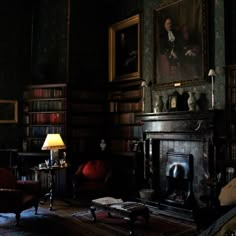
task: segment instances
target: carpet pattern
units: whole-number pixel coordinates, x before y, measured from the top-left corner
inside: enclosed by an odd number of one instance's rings
[[[49,211],[47,205],[39,207],[38,214],[34,215],[34,209],[32,208],[21,213],[20,227],[15,226],[15,214],[4,214],[0,213],[0,236],[53,236],[51,235],[64,236],[66,235],[71,236],[127,236],[130,229],[126,221],[116,216],[110,217],[109,218],[107,213],[103,211],[97,211],[97,222],[95,223],[91,222],[91,214],[88,207],[78,207],[73,204],[57,203],[55,205],[55,210]],[[186,224],[183,222],[179,222],[160,216],[151,216],[147,225],[145,223],[143,217],[137,220],[134,225],[135,236],[196,236],[196,229],[191,225]]]
[[[145,224],[145,220],[141,217],[134,223],[134,229],[135,235],[140,236],[187,236],[196,235],[196,229],[193,225],[174,220],[175,219],[168,219],[167,217],[151,215],[148,224]],[[96,211],[97,221],[96,223],[91,222],[91,214],[89,210],[84,210],[72,215],[80,221],[98,229],[105,229],[113,235],[121,236],[128,235],[130,229],[128,224],[122,219],[117,215],[112,214],[112,217],[108,216],[107,212],[100,210]]]

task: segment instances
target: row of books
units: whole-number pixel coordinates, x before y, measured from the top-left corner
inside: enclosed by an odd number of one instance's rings
[[[232,105],[236,105],[236,87],[232,87],[234,88],[231,88],[231,103]]]
[[[230,86],[236,86],[236,70],[232,70],[231,73],[232,73],[231,78],[232,79],[228,82],[230,82]]]
[[[232,143],[231,146],[231,158],[232,160],[236,160],[236,143]]]
[[[64,110],[66,109],[66,105],[65,101],[35,101],[29,104],[29,111],[49,111]]]
[[[113,138],[119,138],[128,139],[139,138],[140,136],[140,126],[127,125],[121,126],[117,125],[119,126],[114,126],[110,129],[112,133],[113,134],[111,134]]]
[[[117,102],[111,102],[109,103],[110,107],[109,108],[110,112],[142,112],[142,107],[143,109],[142,102],[143,101],[138,101],[140,102],[131,102],[133,103],[129,102],[127,103],[123,102],[125,103]]]
[[[136,90],[120,91],[114,91],[109,94],[109,99],[112,100],[126,100],[141,99],[142,97],[142,90],[140,89]]]
[[[35,139],[30,141],[28,147],[29,145],[29,150],[33,151],[37,151],[41,150],[44,140],[42,139],[43,140],[37,139],[38,140]]]
[[[131,113],[133,112],[129,113],[112,113],[110,117],[111,117],[111,122],[115,124],[131,124],[135,123],[135,113]]]
[[[73,143],[73,142],[77,144],[75,145],[71,145],[72,149],[73,147],[72,152],[78,153],[81,152],[90,152],[98,150],[100,150],[100,139],[98,139],[97,137],[91,138],[90,136],[86,138],[85,137],[81,137],[73,138],[73,140],[69,141]],[[91,147],[93,147],[93,150],[91,150]]]
[[[64,123],[65,121],[65,114],[63,113],[33,113],[31,114],[30,115],[30,120],[32,124],[55,124]],[[26,121],[27,123],[27,120]]]
[[[63,135],[65,132],[64,127],[62,126],[34,126],[30,128],[30,136],[35,137],[47,137],[45,136],[49,133],[59,133]]]
[[[65,88],[36,88],[29,90],[24,93],[24,97],[25,99],[34,98],[60,98],[65,97]]]

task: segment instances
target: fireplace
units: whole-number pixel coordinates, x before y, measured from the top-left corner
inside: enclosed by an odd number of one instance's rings
[[[164,207],[176,209],[180,216],[184,212],[190,213],[195,204],[199,205],[204,204],[200,201],[200,197],[208,191],[209,187],[206,183],[208,179],[214,174],[214,160],[216,153],[214,153],[215,141],[217,137],[217,132],[215,128],[216,120],[216,115],[214,111],[202,113],[196,112],[175,112],[152,114],[154,113],[138,114],[135,120],[141,124],[144,144],[144,162],[143,175],[145,180],[146,186],[155,190],[156,198],[149,204],[155,205],[159,208]]]
[[[193,191],[192,187],[193,175],[193,156],[190,154],[172,152],[168,152],[167,155],[166,176],[167,180],[167,187],[165,192],[164,190],[164,196],[162,201],[168,204],[168,203],[175,206],[181,206],[189,209],[192,205]]]

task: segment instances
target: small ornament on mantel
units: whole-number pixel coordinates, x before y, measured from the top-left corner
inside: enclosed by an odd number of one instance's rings
[[[189,110],[190,111],[195,111],[196,109],[196,99],[194,94],[191,90],[189,93],[188,91],[189,97],[187,101]]]
[[[153,110],[154,113],[161,112],[163,111],[163,105],[164,107],[163,99],[161,95],[157,95],[159,96],[156,96],[156,100],[155,103]]]

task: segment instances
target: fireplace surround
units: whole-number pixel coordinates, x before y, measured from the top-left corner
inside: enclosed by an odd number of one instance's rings
[[[173,206],[178,211],[180,209],[191,211],[195,203],[199,206],[203,205],[200,199],[209,189],[207,182],[208,179],[213,177],[215,173],[215,164],[217,156],[217,151],[219,147],[218,142],[218,138],[222,135],[217,128],[217,123],[222,121],[222,112],[214,110],[205,112],[173,112],[151,113],[141,113],[136,115],[136,122],[140,124],[143,141],[143,151],[144,157],[143,174],[146,186],[144,186],[155,190],[155,198],[150,204],[155,204],[160,208],[161,205]],[[179,189],[173,189],[173,186],[179,186]]]

